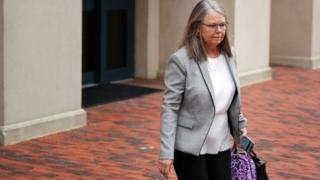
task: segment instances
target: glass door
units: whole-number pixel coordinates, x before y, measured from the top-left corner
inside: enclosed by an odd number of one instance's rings
[[[83,0],[83,58],[83,71],[83,84],[88,84],[93,83],[97,84],[109,82],[133,77],[133,36],[134,0]]]
[[[97,70],[99,63],[98,59],[99,55],[99,40],[97,35],[99,32],[99,24],[98,20],[100,15],[99,14],[98,5],[97,1],[93,0],[83,0],[83,4],[82,25],[83,23],[82,39],[83,43],[82,44],[82,84],[91,84],[96,83]]]
[[[134,0],[101,0],[101,40],[101,58],[102,62],[101,69],[101,81],[107,82],[129,78],[133,76],[133,36]]]

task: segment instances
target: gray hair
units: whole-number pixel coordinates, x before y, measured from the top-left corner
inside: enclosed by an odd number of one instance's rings
[[[182,42],[180,46],[181,47],[185,47],[187,50],[189,58],[192,58],[196,60],[196,61],[200,61],[202,58],[206,59],[206,54],[203,41],[198,32],[199,28],[200,25],[209,10],[213,10],[224,16],[227,20],[227,17],[223,7],[216,1],[212,0],[202,0],[196,4],[192,11],[187,24]],[[227,33],[227,28],[225,36],[221,43],[218,46],[219,50],[224,51],[228,57],[232,57],[232,54],[230,45]]]

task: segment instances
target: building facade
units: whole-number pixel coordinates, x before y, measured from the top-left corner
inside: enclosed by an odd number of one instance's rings
[[[81,127],[86,125],[86,111],[82,108],[81,93],[83,87],[131,78],[157,79],[163,76],[164,69],[168,56],[176,50],[179,46],[186,23],[192,8],[199,0],[45,0],[0,0],[0,132],[0,143],[6,145],[54,133]],[[270,64],[294,66],[314,69],[320,67],[320,2],[316,0],[266,0],[262,1],[250,0],[217,0],[224,5],[228,15],[230,25],[228,33],[237,54],[241,84],[244,85],[272,79]]]

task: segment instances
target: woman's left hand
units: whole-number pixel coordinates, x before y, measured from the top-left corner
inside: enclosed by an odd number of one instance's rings
[[[241,132],[240,138],[244,137],[242,136],[247,136],[247,130],[248,129],[244,128],[240,130]],[[236,143],[235,145],[236,145],[238,149],[242,149],[240,145],[241,144]]]
[[[244,128],[240,130],[242,134],[240,135],[242,136],[246,136],[247,134],[247,130],[248,129]]]

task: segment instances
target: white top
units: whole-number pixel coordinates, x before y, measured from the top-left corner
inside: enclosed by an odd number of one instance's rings
[[[208,135],[202,148],[200,154],[216,154],[219,152],[224,151],[232,147],[232,143],[231,139],[230,132],[228,125],[228,117],[227,112],[234,96],[235,92],[235,85],[230,72],[224,55],[220,55],[215,58],[208,58],[208,68],[214,91],[213,97],[216,111],[212,125],[210,128]]]

